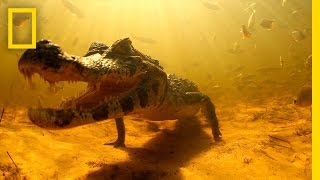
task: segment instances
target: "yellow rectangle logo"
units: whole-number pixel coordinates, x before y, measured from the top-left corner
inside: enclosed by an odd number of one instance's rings
[[[8,8],[8,49],[36,49],[36,8]],[[16,13],[31,13],[31,18],[32,22],[31,29],[31,44],[14,44],[13,41],[13,20],[14,22],[13,14]]]

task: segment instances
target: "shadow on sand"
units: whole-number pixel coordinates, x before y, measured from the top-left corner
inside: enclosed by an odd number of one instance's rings
[[[89,173],[86,178],[89,179],[183,179],[181,168],[188,164],[192,158],[210,149],[215,144],[212,137],[205,133],[202,129],[199,121],[196,117],[192,119],[184,120],[179,120],[175,130],[171,131],[163,131],[140,148],[133,148],[127,147],[123,149],[128,153],[129,157],[128,161],[113,163],[115,164],[103,164],[99,170]]]

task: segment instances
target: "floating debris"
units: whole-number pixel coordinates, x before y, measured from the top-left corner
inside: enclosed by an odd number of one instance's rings
[[[242,49],[241,51],[240,46],[238,42],[234,42],[232,46],[232,49],[229,49],[228,52],[232,54],[237,54],[242,52]]]
[[[3,117],[5,109],[6,108],[2,108],[1,113],[0,120],[0,124]]]
[[[155,44],[158,42],[153,39],[140,36],[132,35],[131,35],[133,38],[141,42],[148,44]]]
[[[233,50],[232,48],[233,52],[238,52],[240,47],[238,42],[235,42],[233,45]]]
[[[304,28],[303,32],[305,36],[311,35],[312,33],[312,28]]]
[[[274,22],[276,21],[267,19],[262,19],[260,25],[264,28],[270,30],[274,27]]]
[[[71,13],[75,16],[80,17],[78,18],[82,18],[84,17],[84,13],[78,8],[72,0],[62,0],[62,2],[66,8],[68,8]]]
[[[265,73],[269,72],[267,73],[274,72],[281,71],[281,68],[275,67],[264,67],[256,69],[257,72]]]
[[[31,19],[29,15],[16,13],[17,14],[14,14],[13,20],[12,22],[14,26],[19,27],[23,27],[27,24],[30,19]]]
[[[304,39],[305,39],[305,35],[303,34],[304,33],[299,30],[295,30],[291,32],[292,38],[293,36],[294,41],[298,42]]]
[[[312,86],[308,85],[306,85],[302,87],[297,95],[296,99],[294,99],[294,104],[295,104],[302,107],[309,106],[312,104]]]
[[[19,168],[18,167],[11,156],[7,150],[7,154],[15,166],[18,173],[19,173]]]
[[[248,20],[248,29],[252,29],[255,23],[255,18],[256,10],[253,10],[253,11]]]
[[[246,39],[251,38],[252,34],[251,33],[246,27],[247,26],[243,25],[242,24],[240,32],[242,33],[243,37],[243,39]]]
[[[60,89],[61,91],[64,87],[62,83],[51,83],[48,88],[48,92],[52,94],[56,94]]]
[[[213,2],[213,0],[200,0],[203,5],[207,8],[211,10],[216,10],[214,11],[219,10],[221,9],[221,6],[218,4],[219,0]]]
[[[254,80],[256,76],[252,74],[244,73],[239,73],[239,74],[235,76],[235,79],[242,82],[246,82],[253,81]]]

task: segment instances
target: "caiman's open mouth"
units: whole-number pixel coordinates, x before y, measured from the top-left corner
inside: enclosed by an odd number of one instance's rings
[[[102,103],[103,102],[107,102],[113,100],[118,100],[126,96],[136,88],[138,83],[138,78],[134,79],[132,79],[124,81],[125,80],[115,80],[111,79],[102,81],[104,82],[88,83],[87,89],[83,92],[70,99],[69,99],[62,103],[63,108],[64,107],[81,108],[90,109]]]
[[[67,108],[76,108],[91,109],[95,107],[103,102],[106,102],[111,100],[120,99],[124,97],[134,90],[137,86],[139,82],[139,74],[130,77],[122,78],[104,77],[104,79],[100,79],[92,82],[87,81],[81,78],[76,78],[74,74],[70,78],[70,80],[54,80],[55,79],[63,79],[58,76],[63,76],[65,77],[69,74],[65,73],[59,73],[59,74],[49,71],[45,72],[39,68],[34,66],[31,64],[22,64],[18,66],[21,73],[30,83],[35,74],[39,74],[40,77],[52,87],[56,84],[62,82],[74,83],[81,82],[86,82],[88,83],[87,87],[84,91],[77,95],[62,102],[60,107]],[[83,80],[71,80],[72,79],[81,79]]]
[[[89,52],[96,52],[86,57],[82,57],[70,55],[62,50],[58,45],[54,44],[49,40],[42,40],[37,42],[37,49],[27,49],[21,57],[18,64],[19,71],[23,74],[28,81],[31,81],[33,75],[38,74],[41,78],[52,86],[59,82],[88,82],[87,88],[85,91],[74,97],[61,103],[62,108],[76,108],[91,109],[104,102],[121,98],[127,95],[138,86],[141,76],[146,72],[141,68],[143,64],[140,57],[134,56],[126,56],[119,59],[117,56],[112,56],[108,57],[102,56],[103,52],[106,52],[107,46],[103,44],[94,44],[89,50]],[[127,50],[132,48],[130,39],[126,39],[117,43],[109,49],[121,50],[123,49]],[[110,50],[109,54],[115,53],[116,53]],[[103,49],[102,53],[98,50]]]

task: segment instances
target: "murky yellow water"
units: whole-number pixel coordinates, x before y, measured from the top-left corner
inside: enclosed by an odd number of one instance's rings
[[[221,0],[217,1],[201,0],[73,0],[73,9],[68,6],[69,0],[16,0],[7,2],[0,0],[0,107],[9,108],[0,124],[0,147],[9,148],[20,134],[24,138],[15,154],[20,167],[30,176],[35,176],[27,169],[35,171],[39,166],[25,165],[30,159],[41,160],[50,155],[41,154],[46,147],[50,153],[55,151],[62,156],[43,163],[49,166],[57,166],[54,171],[49,172],[41,171],[44,177],[62,178],[68,175],[64,173],[59,174],[61,164],[55,162],[63,156],[67,156],[62,162],[74,158],[62,151],[72,151],[75,142],[81,144],[79,137],[72,138],[68,136],[77,136],[79,132],[88,133],[96,129],[73,129],[69,135],[67,130],[60,136],[52,140],[56,136],[40,137],[40,131],[30,124],[23,126],[19,122],[29,120],[24,114],[25,107],[36,106],[40,103],[46,106],[55,106],[63,99],[85,88],[86,84],[82,83],[73,84],[63,83],[57,85],[62,89],[55,94],[47,90],[49,86],[37,77],[33,80],[33,86],[29,87],[17,68],[17,62],[23,50],[7,50],[7,7],[37,7],[37,40],[50,39],[70,54],[84,55],[92,41],[100,41],[110,45],[117,40],[126,37],[131,39],[135,48],[159,61],[167,73],[174,73],[192,80],[197,83],[201,91],[209,95],[216,104],[223,129],[223,134],[227,134],[226,144],[208,148],[202,142],[197,153],[191,152],[193,158],[175,158],[176,161],[188,160],[189,164],[161,162],[170,168],[170,163],[184,176],[174,175],[168,177],[176,178],[196,176],[200,178],[216,177],[249,177],[257,177],[259,174],[245,174],[254,169],[251,164],[259,163],[258,168],[265,168],[262,163],[267,159],[287,171],[288,178],[308,179],[311,144],[308,133],[296,136],[288,135],[287,132],[294,133],[304,122],[311,126],[309,109],[296,110],[292,103],[294,97],[302,85],[311,84],[311,72],[305,64],[306,59],[311,53],[311,0],[287,0],[282,7],[282,0]],[[94,168],[103,166],[100,157],[107,158],[102,155],[101,139],[89,150],[95,153],[95,147],[100,149],[92,160],[89,151],[80,151],[76,156],[81,156],[79,161],[74,160],[70,165],[77,177],[77,170],[88,170],[88,167],[74,168],[76,162],[88,162],[101,163]],[[265,138],[277,128],[290,128],[283,132],[293,147],[289,151],[286,143],[284,148],[270,150]],[[37,147],[37,154],[30,154],[23,160],[23,151],[30,148],[26,142],[33,144],[30,139],[35,139],[55,143],[70,141],[66,146],[39,143]],[[253,36],[244,40],[240,30],[242,24],[247,25],[254,5],[256,11],[254,28],[249,30]],[[209,158],[211,162],[219,158],[216,153],[223,153],[223,161],[216,160],[226,168],[220,168],[217,176],[213,172],[207,173],[210,167],[219,165],[207,163]],[[142,142],[133,138],[128,142],[133,146],[139,146],[157,134],[141,134]],[[274,26],[270,31],[259,25],[262,19],[274,20]],[[296,30],[301,31],[305,37],[300,41],[295,41],[291,32]],[[7,159],[6,150],[1,149],[0,165],[12,162]],[[254,147],[251,155],[245,155],[246,143],[260,145]],[[23,28],[28,29],[30,21],[15,30],[22,39],[25,34],[21,33]],[[118,154],[124,162],[127,157],[116,150],[108,149],[108,153]],[[240,163],[235,166],[241,170],[227,176],[228,172],[233,171],[232,162]],[[21,116],[15,121],[8,118],[21,111]],[[138,130],[134,128],[137,123],[133,123],[129,128],[134,134]],[[286,177],[285,174],[273,174],[273,178]],[[155,151],[147,158],[150,165]],[[118,164],[121,172],[127,163]],[[290,169],[285,169],[281,162],[289,164]],[[176,170],[162,170],[173,175]],[[246,138],[237,140],[237,133]],[[278,114],[280,110],[283,114],[274,117],[269,114]],[[157,145],[149,142],[147,149]],[[299,144],[305,144],[307,148],[299,148]],[[264,126],[269,128],[266,132],[258,133],[264,130]],[[130,161],[129,166],[134,166],[135,162]],[[1,166],[0,171],[6,172],[2,168],[8,166]],[[102,130],[98,136],[104,137]],[[244,120],[247,127],[241,126]],[[247,126],[255,130],[250,132]],[[238,145],[240,149],[233,153]],[[176,146],[177,152],[183,153]],[[113,168],[108,166],[106,172]],[[268,176],[267,169],[263,175]],[[13,131],[16,124],[19,128]],[[283,118],[279,126],[278,120]],[[247,159],[243,165],[243,157]],[[293,110],[295,114],[289,117]],[[135,155],[134,160],[140,159]],[[161,175],[162,171],[157,172]]]

